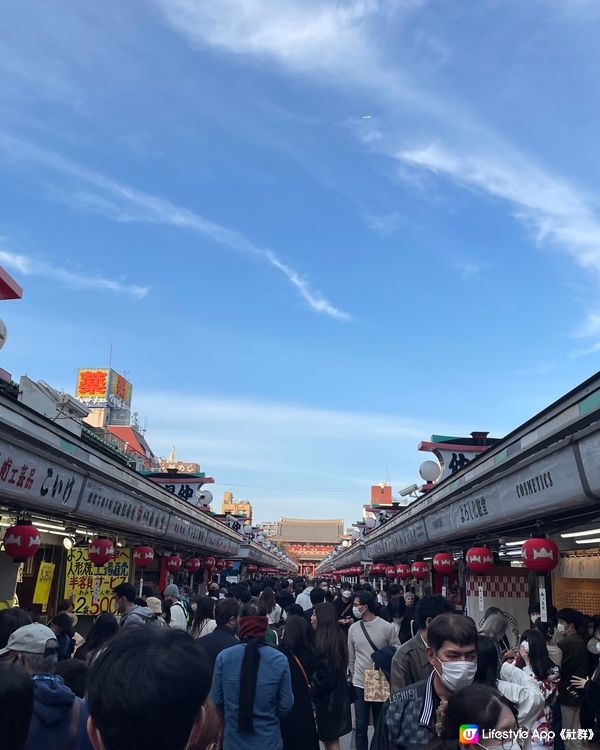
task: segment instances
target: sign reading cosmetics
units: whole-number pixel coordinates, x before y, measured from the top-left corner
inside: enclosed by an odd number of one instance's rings
[[[13,498],[24,501],[27,505],[49,509],[72,510],[76,507],[84,477],[71,469],[45,459],[28,451],[16,447],[0,440],[0,494],[5,497]]]
[[[121,527],[126,526],[140,532],[145,531],[156,533],[166,533],[169,515],[167,511],[159,509],[142,499],[119,491],[110,486],[88,479],[85,484],[83,495],[78,511],[81,515],[85,515],[95,520],[103,520],[116,523]]]
[[[567,446],[455,501],[444,508],[428,514],[425,519],[428,537],[432,541],[444,540],[459,532],[479,531],[495,526],[499,521],[508,520],[527,519],[531,513],[542,511],[547,513],[559,508],[568,508],[578,505],[584,496],[574,454],[571,446]]]

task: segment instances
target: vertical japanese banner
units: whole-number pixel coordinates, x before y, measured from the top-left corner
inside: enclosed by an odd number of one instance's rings
[[[88,615],[95,616],[103,612],[116,613],[116,601],[112,590],[121,583],[129,581],[131,566],[131,550],[127,548],[119,548],[117,557],[98,569],[88,558],[88,547],[74,547],[68,554],[65,574],[64,589],[64,597],[73,601],[75,613],[79,615]]]
[[[48,562],[41,562],[39,568],[33,599],[33,604],[42,604],[42,612],[47,612],[48,602],[52,586],[53,578],[55,570],[55,564]]]

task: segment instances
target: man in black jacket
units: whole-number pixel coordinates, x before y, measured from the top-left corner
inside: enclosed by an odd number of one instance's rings
[[[205,652],[208,658],[211,676],[212,676],[216,659],[220,652],[232,646],[238,645],[239,641],[235,634],[237,630],[239,621],[239,606],[235,599],[228,598],[217,601],[215,608],[215,614],[216,628],[212,633],[199,639],[199,644]]]

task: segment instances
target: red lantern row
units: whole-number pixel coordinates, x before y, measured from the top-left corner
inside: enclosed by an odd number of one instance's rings
[[[468,550],[465,557],[468,570],[471,573],[483,575],[489,574],[492,570],[494,566],[494,557],[492,552],[487,546],[480,546],[478,547],[473,547]]]

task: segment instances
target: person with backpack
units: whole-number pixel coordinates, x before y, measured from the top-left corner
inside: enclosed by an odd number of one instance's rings
[[[170,619],[169,626],[187,632],[188,624],[188,613],[182,601],[178,586],[171,583],[164,588],[164,600],[170,603]]]
[[[147,606],[145,607],[135,604],[136,595],[134,586],[130,583],[125,582],[118,585],[113,589],[113,593],[116,598],[117,610],[121,614],[120,625],[121,629],[135,625],[141,625],[155,620],[155,615]]]

